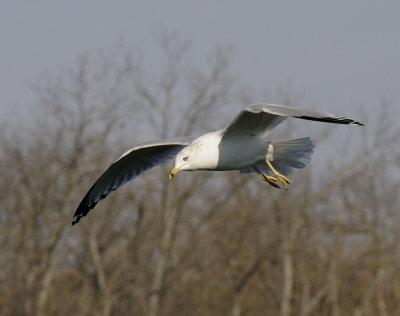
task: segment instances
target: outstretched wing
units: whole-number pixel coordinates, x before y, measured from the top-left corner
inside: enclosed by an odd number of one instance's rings
[[[158,165],[164,163],[174,157],[176,154],[190,143],[191,139],[184,138],[147,143],[134,147],[123,154],[110,165],[93,185],[87,193],[79,205],[73,217],[72,225],[78,223],[81,217],[86,216],[89,211],[95,207],[98,202],[106,197],[110,192],[115,190],[136,177],[145,171]]]
[[[348,118],[326,113],[322,113],[304,110],[296,108],[270,104],[252,104],[245,107],[231,123],[226,129],[225,135],[234,134],[247,134],[264,136],[271,130],[288,117],[293,117],[302,119],[332,123],[354,125],[363,125],[363,124]]]

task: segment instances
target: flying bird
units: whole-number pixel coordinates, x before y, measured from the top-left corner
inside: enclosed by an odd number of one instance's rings
[[[175,157],[175,165],[169,175],[170,180],[180,171],[208,170],[215,171],[238,170],[242,173],[257,173],[265,181],[274,187],[287,189],[290,181],[286,176],[290,173],[292,168],[304,168],[309,161],[314,147],[313,143],[310,137],[285,140],[271,140],[267,138],[272,129],[289,117],[322,122],[363,126],[363,124],[348,118],[326,113],[321,113],[272,104],[259,103],[246,106],[241,111],[228,126],[222,129],[204,134],[197,138],[187,137],[165,140],[141,144],[125,152],[110,165],[92,186],[79,205],[73,217],[72,225],[76,224],[83,217],[111,192],[115,190],[144,172]]]

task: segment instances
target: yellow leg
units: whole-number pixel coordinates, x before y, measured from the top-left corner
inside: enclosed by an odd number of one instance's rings
[[[280,189],[279,185],[276,183],[278,180],[279,179],[269,176],[268,176],[265,174],[258,168],[254,165],[252,167],[256,170],[263,180],[270,184],[272,186]]]
[[[281,174],[274,168],[269,160],[266,160],[267,165],[268,165],[272,172],[280,182],[281,182],[285,189],[287,189],[289,184],[291,183],[289,179],[283,175]]]

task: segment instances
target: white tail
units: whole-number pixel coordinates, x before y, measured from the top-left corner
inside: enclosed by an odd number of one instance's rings
[[[275,169],[284,175],[288,175],[291,171],[292,168],[300,169],[305,167],[308,162],[310,161],[314,146],[312,140],[308,137],[306,138],[272,141],[269,146],[268,151],[268,157]],[[266,164],[257,164],[257,167],[268,175],[272,175],[269,168]],[[256,171],[251,167],[247,167],[240,170],[243,173],[252,173]]]

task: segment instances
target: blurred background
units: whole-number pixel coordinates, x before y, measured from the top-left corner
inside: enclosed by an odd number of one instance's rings
[[[335,315],[400,315],[400,217],[399,213],[400,173],[399,120],[400,43],[398,39],[400,3],[395,1],[226,1],[64,1],[4,2],[0,4],[1,57],[0,62],[0,315]],[[179,174],[173,181],[166,180],[171,164],[155,168],[107,197],[79,225],[71,226],[72,215],[83,196],[105,168],[125,150],[147,140],[184,135],[195,135],[227,125],[244,105],[259,102],[275,103],[342,115],[366,123],[365,127],[351,127],[289,119],[273,132],[272,139],[311,136],[317,145],[312,160],[305,169],[295,171],[288,191],[273,189],[255,175],[241,175],[237,172],[199,172]]]

